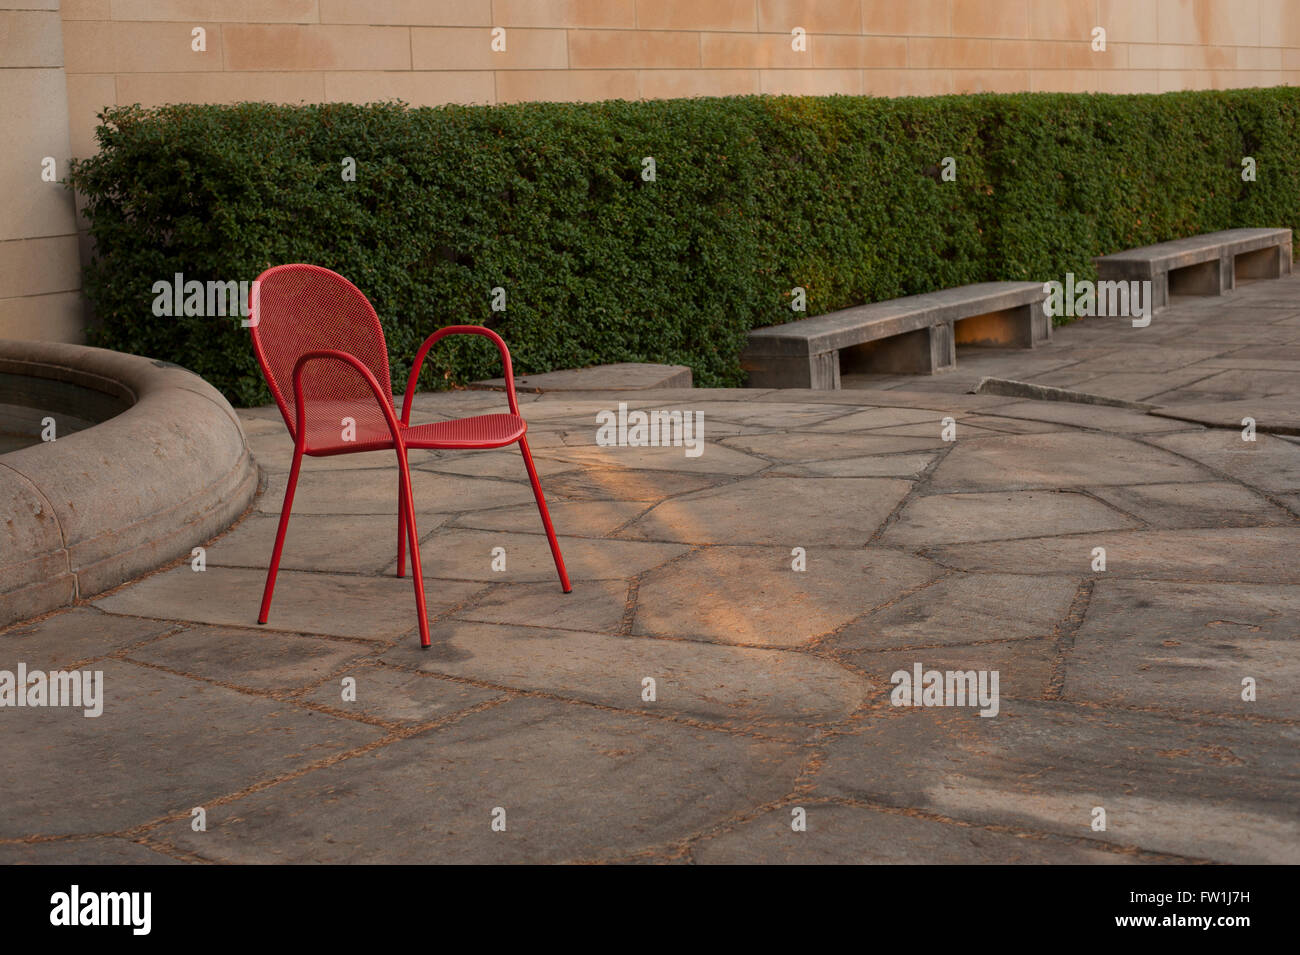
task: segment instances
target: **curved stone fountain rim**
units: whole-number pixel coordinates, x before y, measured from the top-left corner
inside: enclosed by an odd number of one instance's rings
[[[236,413],[220,393],[199,376],[176,365],[98,348],[60,343],[0,340],[0,372],[50,379],[88,388],[131,403],[124,411],[96,425],[55,440],[0,455],[0,627],[61,607],[111,588],[173,560],[225,529],[247,509],[257,491],[257,469]]]

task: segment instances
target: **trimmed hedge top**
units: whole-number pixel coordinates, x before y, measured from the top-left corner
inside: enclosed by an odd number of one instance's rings
[[[699,385],[740,385],[738,356],[749,328],[793,320],[791,289],[805,288],[809,314],[978,281],[1095,276],[1093,255],[1231,227],[1300,225],[1300,89],[1282,88],[1149,95],[1027,94],[888,99],[861,97],[766,97],[410,109],[402,104],[116,106],[101,114],[98,155],[73,163],[69,183],[83,195],[96,250],[84,284],[97,316],[92,343],[180,363],[204,376],[238,405],[270,399],[238,317],[156,317],[151,309],[159,280],[250,281],[272,264],[308,261],[345,274],[371,299],[385,327],[396,388],[401,389],[419,343],[438,326],[460,323],[488,324],[504,336],[521,375],[606,362],[647,361],[690,365]],[[499,375],[496,353],[479,342],[451,340],[429,355],[426,387]],[[1255,158],[1257,181],[1242,179],[1242,158]],[[944,157],[955,159],[955,182],[943,177]],[[505,310],[493,312],[494,288],[504,289]]]

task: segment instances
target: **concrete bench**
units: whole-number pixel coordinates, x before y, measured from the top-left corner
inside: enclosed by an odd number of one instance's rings
[[[933,374],[954,368],[957,344],[1030,348],[1051,340],[1051,321],[1042,309],[1046,295],[1042,282],[992,282],[965,286],[854,307],[781,325],[751,330],[741,361],[751,387],[839,389],[841,371],[856,372]]]
[[[1170,295],[1221,295],[1234,289],[1240,279],[1278,278],[1290,274],[1292,269],[1292,236],[1290,228],[1239,228],[1185,238],[1102,256],[1095,259],[1100,280],[1150,281],[1152,310],[1168,306]]]

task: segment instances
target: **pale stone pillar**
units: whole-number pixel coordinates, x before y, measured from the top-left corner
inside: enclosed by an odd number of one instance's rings
[[[71,192],[58,181],[66,176],[70,151],[66,81],[63,66],[62,25],[57,0],[0,0],[0,133],[4,140],[0,153],[0,307],[0,338],[77,342],[83,338],[84,322],[75,206]],[[41,173],[50,166],[46,159],[53,159],[53,181],[46,181]]]

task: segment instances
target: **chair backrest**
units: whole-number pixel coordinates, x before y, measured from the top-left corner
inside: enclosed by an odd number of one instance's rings
[[[260,275],[251,294],[249,321],[255,354],[291,435],[296,436],[296,414],[293,373],[300,356],[313,351],[329,349],[346,352],[363,362],[375,376],[386,395],[390,408],[393,404],[388,356],[382,328],[375,310],[363,294],[346,278],[322,267],[305,264],[290,264],[272,267]],[[358,373],[337,361],[322,361],[307,365],[302,375],[304,402],[308,410],[318,402],[356,403],[371,409],[375,404],[373,391]]]

